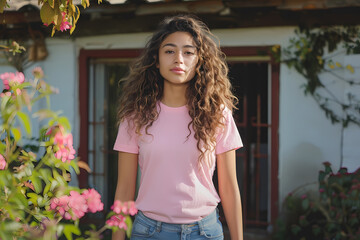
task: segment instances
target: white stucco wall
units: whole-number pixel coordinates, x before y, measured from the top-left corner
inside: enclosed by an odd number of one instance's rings
[[[286,65],[281,65],[280,72],[280,107],[279,148],[279,184],[280,202],[290,192],[300,185],[317,181],[318,170],[322,169],[322,162],[330,161],[335,169],[339,168],[340,158],[340,138],[341,130],[339,125],[332,125],[311,97],[304,96],[301,86],[306,80],[293,69],[289,69]],[[78,146],[79,136],[79,126],[78,87],[78,70],[77,59],[80,48],[91,49],[115,49],[142,48],[150,33],[140,33],[138,34],[113,35],[79,38],[74,41],[69,40],[47,39],[47,46],[50,54],[47,60],[38,64],[43,67],[48,81],[53,85],[59,88],[60,92],[57,96],[52,97],[52,109],[61,109],[69,119],[73,128],[75,146]],[[220,40],[222,46],[253,46],[274,45],[287,46],[289,38],[294,35],[294,27],[279,27],[275,28],[257,28],[222,30],[212,31]],[[351,130],[347,130],[345,139],[345,167],[348,163],[352,171],[360,166],[360,154],[358,145],[360,138],[359,128],[352,126]],[[0,65],[0,72],[6,71],[4,67]]]
[[[306,80],[293,69],[289,69],[286,65],[281,65],[280,74],[280,116],[279,139],[279,184],[280,202],[290,192],[299,186],[308,183],[316,182],[319,169],[323,169],[322,162],[329,161],[333,166],[334,170],[339,169],[340,159],[340,138],[341,130],[340,125],[332,125],[325,115],[312,98],[304,95],[301,86]],[[215,30],[213,32],[219,39],[222,46],[250,46],[279,45],[283,47],[287,46],[290,37],[294,36],[294,31],[295,27],[276,27],[274,28],[257,28],[237,29]],[[143,47],[150,33],[142,33],[138,34],[118,35],[110,37],[106,36],[102,37],[81,38],[76,40],[77,47],[81,47],[91,49],[139,48]],[[358,135],[358,127],[352,126],[352,131],[347,130],[345,135],[344,166],[348,166],[352,171],[360,166],[360,155],[357,144],[360,139],[360,134]]]
[[[56,39],[48,38],[46,42],[49,51],[49,55],[47,59],[41,63],[45,74],[45,80],[51,85],[55,87],[59,90],[59,93],[51,96],[51,108],[54,110],[61,110],[63,115],[68,118],[72,127],[72,131],[74,138],[74,146],[79,147],[79,120],[78,87],[78,62],[77,62],[75,45],[73,41],[68,39]]]

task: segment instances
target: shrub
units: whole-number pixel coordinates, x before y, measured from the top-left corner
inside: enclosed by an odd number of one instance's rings
[[[32,114],[42,125],[38,139],[32,136],[32,131],[30,114],[34,104],[41,99],[46,98],[48,104],[50,94],[57,91],[43,80],[43,72],[39,67],[33,70],[34,80],[26,81],[22,72],[0,74],[3,83],[4,89],[0,96],[0,110],[1,114],[0,131],[0,239],[56,239],[64,235],[68,240],[78,235],[80,239],[100,239],[102,232],[106,229],[115,230],[119,228],[125,229],[130,235],[132,222],[130,216],[135,214],[137,210],[133,202],[123,203],[116,201],[112,207],[105,225],[99,230],[94,229],[81,233],[79,226],[79,221],[86,213],[103,211],[103,205],[100,194],[94,189],[81,189],[68,185],[71,167],[78,175],[80,166],[88,166],[75,157],[76,152],[73,146],[73,138],[70,131],[71,127],[66,117],[62,116],[48,108],[42,109]]]
[[[330,163],[326,162],[324,164],[325,170],[319,172],[318,182],[319,188],[319,192],[314,196],[310,194],[297,195],[296,192],[288,195],[284,203],[284,210],[285,214],[284,218],[278,220],[277,229],[274,235],[274,239],[282,240],[286,239],[297,240],[303,240],[307,239],[312,240],[360,240],[360,169],[350,174],[346,168],[341,168],[337,173],[333,173]]]

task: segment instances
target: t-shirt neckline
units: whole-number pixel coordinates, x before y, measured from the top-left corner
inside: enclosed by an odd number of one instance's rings
[[[163,109],[167,111],[182,111],[187,110],[187,105],[185,105],[178,107],[171,107],[166,105],[160,101],[159,100],[159,105],[161,109]]]

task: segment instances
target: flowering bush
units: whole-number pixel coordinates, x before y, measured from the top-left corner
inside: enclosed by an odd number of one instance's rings
[[[94,213],[103,210],[103,205],[100,194],[94,189],[80,189],[76,187],[69,186],[71,167],[78,174],[80,165],[73,147],[73,138],[68,120],[49,109],[42,109],[32,114],[40,123],[44,123],[40,131],[39,139],[32,138],[32,131],[30,117],[33,104],[43,98],[49,99],[49,95],[57,91],[42,80],[43,72],[39,67],[33,70],[34,80],[27,81],[22,73],[5,73],[0,75],[5,89],[0,94],[0,111],[1,115],[0,128],[0,239],[55,239],[64,235],[67,239],[73,239],[74,235],[81,236],[81,239],[100,239],[102,232],[107,229],[116,230],[120,228],[125,230],[130,236],[132,223],[130,216],[136,214],[137,210],[133,202],[122,203],[116,200],[105,224],[100,230],[92,230],[81,233],[79,226],[80,219],[88,212]]]
[[[330,163],[324,162],[325,170],[319,172],[319,193],[314,196],[310,194],[303,194],[299,196],[295,193],[289,194],[285,201],[285,207],[286,214],[285,219],[279,221],[277,231],[274,235],[275,239],[282,240],[287,239],[295,240],[310,239],[333,240],[360,240],[360,169],[350,174],[346,168],[341,168],[337,173],[333,173]]]

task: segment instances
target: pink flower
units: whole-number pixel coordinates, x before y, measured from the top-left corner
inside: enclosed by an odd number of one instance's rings
[[[56,210],[59,214],[67,219],[71,219],[71,216],[69,213],[66,217],[65,215],[69,210],[70,209],[68,204],[69,200],[69,196],[62,196],[59,198],[55,198],[51,199],[50,203],[50,207],[52,210]],[[67,217],[69,217],[70,215],[70,218]]]
[[[319,190],[320,193],[324,193],[325,191],[325,189],[321,188]]]
[[[323,162],[323,165],[326,166],[331,166],[331,163],[327,161],[328,162]]]
[[[133,216],[136,214],[137,214],[138,210],[135,205],[135,202],[134,201],[130,201],[129,204],[129,213],[132,217]]]
[[[71,28],[72,27],[70,23],[67,21],[66,14],[65,12],[62,12],[62,22],[61,22],[59,27],[62,32],[67,30]],[[45,23],[44,24],[45,26],[49,26],[49,24]],[[54,24],[53,20],[50,24]]]
[[[106,224],[110,226],[116,226],[120,228],[121,229],[127,230],[127,226],[125,222],[125,217],[119,214],[117,215],[112,216],[109,220],[106,221]]]
[[[62,160],[64,162],[69,161],[75,158],[75,154],[76,152],[73,147],[73,137],[71,133],[68,134],[64,133],[64,129],[61,125],[60,127],[59,125],[58,130],[55,134],[54,139],[54,144],[56,145],[55,152],[55,157]],[[52,128],[49,128],[46,134],[46,135],[50,135],[53,131],[55,127],[50,127]]]
[[[341,192],[340,193],[340,198],[345,199],[347,199],[348,198],[345,193]]]
[[[301,199],[306,199],[307,197],[307,195],[305,194],[301,196]]]
[[[4,170],[6,166],[6,161],[3,155],[0,154],[0,170]]]
[[[94,189],[88,189],[90,190],[85,190],[82,194],[87,203],[88,209],[90,211],[93,213],[97,212],[98,211],[102,211],[104,206],[104,205],[101,201],[101,195]]]
[[[122,203],[121,208],[121,212],[126,215],[128,214],[128,206],[127,202],[123,202],[125,203]]]
[[[87,208],[86,199],[79,193],[75,191],[71,191],[70,193],[69,200],[69,206],[71,209],[73,214],[72,219],[75,220],[80,218],[85,215],[86,211],[87,213]]]
[[[38,79],[40,79],[44,77],[44,73],[41,67],[35,67],[32,71],[33,76]]]
[[[134,216],[138,211],[138,210],[135,205],[135,203],[134,201],[130,201],[122,203],[121,201],[117,200],[116,200],[111,208],[116,214],[120,214],[122,213],[126,215],[130,214],[128,215]]]
[[[64,12],[62,12],[62,21],[60,25],[60,31],[62,31],[62,32],[67,30],[71,28],[71,26],[69,22],[67,22],[66,15],[66,13]]]
[[[115,213],[120,214],[121,212],[122,207],[122,203],[118,200],[117,199],[111,207],[111,211],[112,209]]]
[[[117,200],[116,200],[111,208],[115,213],[119,214],[123,213],[124,214],[128,214],[128,209],[127,202],[123,203],[121,201]]]
[[[100,195],[96,190],[92,189],[88,189],[81,194],[75,191],[71,191],[69,196],[63,196],[56,198],[51,199],[50,204],[50,208],[59,213],[63,217],[68,220],[75,220],[79,219],[85,215],[88,211],[95,212],[103,210],[103,204],[100,199],[102,199]]]
[[[50,203],[50,207],[51,209],[56,211],[63,217],[68,220],[73,219],[71,220],[76,220],[84,216],[87,211],[87,206],[86,201],[83,197],[82,195],[75,191],[71,191],[69,196],[62,196],[58,198],[55,198],[51,199]]]
[[[16,86],[23,83],[25,80],[24,74],[20,72],[16,72],[15,74],[11,72],[9,73],[7,72],[2,74],[1,73],[0,77],[3,81],[4,87],[4,89],[9,90],[11,86]]]
[[[70,147],[62,147],[55,153],[55,157],[62,160],[62,162],[70,161],[71,160],[75,158],[75,156],[74,154],[76,153],[72,146],[68,146]]]

